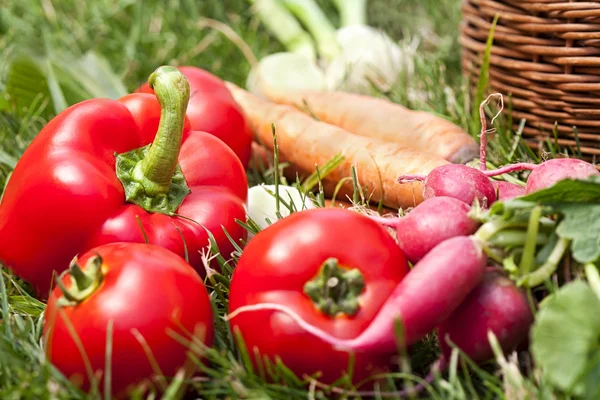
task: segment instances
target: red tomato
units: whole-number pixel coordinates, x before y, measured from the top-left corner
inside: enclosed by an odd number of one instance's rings
[[[252,136],[251,128],[241,108],[236,102],[222,80],[218,77],[205,70],[192,66],[176,67],[184,74],[189,83],[191,91],[188,106],[186,113],[192,130],[207,132],[219,138],[235,152],[244,166],[247,166],[250,159]],[[139,92],[154,93],[147,83],[136,90]]]
[[[282,304],[292,309],[306,321],[336,337],[346,339],[354,338],[366,328],[392,291],[408,272],[409,267],[404,254],[389,234],[378,224],[364,215],[340,208],[322,208],[298,212],[275,223],[259,233],[247,245],[234,271],[231,283],[229,309],[230,313],[242,306],[269,302]],[[231,319],[232,329],[239,329],[250,353],[254,358],[254,348],[273,361],[276,355],[282,358],[283,363],[298,375],[322,372],[321,381],[331,382],[341,376],[348,366],[349,354],[336,349],[301,329],[289,316],[277,311],[258,311],[241,313]],[[331,258],[337,259],[341,272],[358,268],[364,279],[364,287],[358,296],[358,311],[351,316],[343,313],[328,317],[304,291],[304,285],[318,276],[324,262]],[[390,355],[357,354],[355,360],[354,379],[358,380],[378,371],[385,370],[390,364]]]
[[[157,245],[138,243],[112,243],[98,247],[83,255],[79,264],[88,275],[103,277],[98,286],[93,284],[91,293],[83,293],[81,302],[73,304],[59,304],[65,299],[60,288],[56,287],[50,296],[44,322],[45,349],[49,359],[65,376],[86,390],[90,389],[90,380],[77,341],[81,343],[93,372],[105,370],[108,327],[112,320],[112,353],[111,369],[112,394],[121,397],[127,394],[128,387],[153,377],[153,370],[144,346],[149,348],[164,377],[172,377],[186,362],[188,348],[172,337],[173,331],[188,340],[194,331],[205,344],[212,345],[213,333],[212,309],[206,288],[197,272],[179,256]],[[72,267],[61,281],[68,291],[78,293],[72,280]],[[98,254],[101,264],[98,275],[94,273],[94,259]],[[104,381],[101,377],[99,389],[103,389]]]

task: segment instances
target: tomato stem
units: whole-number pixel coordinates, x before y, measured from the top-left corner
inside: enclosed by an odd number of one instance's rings
[[[87,261],[85,269],[80,266],[76,258],[72,262],[69,269],[62,273],[57,282],[63,296],[59,298],[58,303],[61,306],[72,306],[81,302],[90,296],[100,285],[104,278],[104,274],[102,270],[102,266],[103,260],[98,254]],[[68,289],[64,284],[63,281],[65,274],[70,275],[72,284]]]
[[[338,260],[334,258],[328,258],[322,265],[318,274],[313,280],[307,282],[304,286],[304,292],[313,302],[316,308],[325,314],[332,317],[342,313],[350,316],[358,313],[359,306],[358,297],[364,288],[365,284],[363,274],[357,269],[347,269],[339,266]]]

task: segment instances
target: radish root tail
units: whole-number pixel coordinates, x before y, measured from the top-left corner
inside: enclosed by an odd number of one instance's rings
[[[272,303],[262,303],[260,304],[248,305],[240,307],[228,315],[224,316],[224,319],[228,322],[240,314],[249,312],[266,311],[278,311],[284,313],[289,317],[303,329],[307,332],[337,348],[343,347],[343,340],[337,338],[320,329],[315,327],[304,320],[302,317],[289,307],[280,304]]]
[[[398,225],[399,217],[385,217],[377,215],[369,215],[368,217],[378,223],[384,226],[394,228]]]
[[[481,126],[480,141],[480,170],[484,172],[487,168],[487,133],[492,133],[496,130],[493,128],[487,130],[487,122],[484,108],[490,101],[492,97],[499,97],[500,108],[496,114],[492,119],[490,123],[492,125],[497,117],[502,113],[504,107],[503,98],[502,94],[498,93],[493,93],[488,96],[480,105],[479,110]]]
[[[487,177],[492,177],[508,173],[521,171],[526,170],[533,170],[540,165],[529,163],[517,163],[515,164],[511,164],[494,170],[490,170],[482,171]]]

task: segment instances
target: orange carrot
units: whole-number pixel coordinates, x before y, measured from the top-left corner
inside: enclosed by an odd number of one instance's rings
[[[351,166],[356,165],[357,177],[366,197],[375,202],[382,201],[385,206],[394,209],[414,206],[422,201],[423,183],[397,184],[396,177],[403,174],[427,174],[436,167],[449,163],[444,159],[397,144],[353,134],[337,126],[318,121],[291,106],[276,104],[260,98],[242,89],[231,83],[227,84],[236,101],[242,108],[252,126],[256,140],[266,146],[269,150],[273,150],[272,123],[275,127],[278,141],[279,153],[282,159],[290,163],[303,172],[309,174],[315,171],[315,165],[323,165],[340,152],[344,157],[343,163],[324,179],[324,186],[329,196],[332,192],[335,185],[343,179],[351,176]],[[347,180],[343,185],[340,195],[352,193],[352,182]]]
[[[264,93],[273,101],[280,104],[293,105],[323,121],[340,127],[350,132],[361,136],[370,137],[390,142],[396,142],[445,159],[452,163],[466,163],[479,155],[477,142],[460,127],[442,118],[428,112],[411,110],[388,100],[341,91],[322,92],[316,91],[272,91]]]

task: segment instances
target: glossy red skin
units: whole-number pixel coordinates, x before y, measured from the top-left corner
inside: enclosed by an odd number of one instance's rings
[[[191,129],[210,133],[224,141],[236,154],[240,159],[245,168],[248,164],[250,159],[252,136],[251,128],[241,108],[237,103],[221,79],[205,70],[191,66],[177,67],[187,79],[190,85],[190,98],[187,110],[187,115],[191,125]],[[154,93],[148,84],[144,84],[136,91],[147,93]]]
[[[157,244],[184,256],[184,239],[190,262],[200,273],[204,271],[199,252],[208,246],[208,236],[201,224],[213,233],[223,254],[229,254],[233,249],[220,225],[225,227],[234,239],[246,238],[246,231],[236,223],[235,218],[245,220],[244,203],[247,197],[247,179],[242,165],[231,149],[207,132],[185,131],[179,162],[191,193],[184,200],[176,213],[195,221],[159,214],[150,214],[137,205],[126,202],[123,187],[115,172],[115,152],[121,153],[152,143],[160,115],[157,99],[147,94],[134,94],[126,97],[122,102],[105,99],[95,99],[82,102],[68,108],[49,122],[32,142],[19,161],[8,183],[0,208],[0,259],[19,276],[33,285],[38,295],[43,298],[47,297],[53,271],[65,270],[74,256],[101,244],[118,241],[144,242],[144,231],[150,243]],[[145,231],[139,227],[138,217]],[[143,103],[155,105],[143,107]]]
[[[442,196],[426,199],[405,216],[399,219],[396,226],[398,244],[412,263],[416,263],[437,245],[447,239],[457,236],[468,236],[476,231],[479,223],[468,216],[470,209],[469,205],[455,198]]]
[[[58,307],[57,300],[62,295],[58,287],[54,289],[49,299],[44,322],[45,351],[51,361],[65,376],[82,385],[83,390],[89,390],[90,386],[83,357],[69,328],[69,323],[79,339],[94,371],[104,370],[106,364],[105,355],[108,322],[113,320],[111,378],[112,394],[123,397],[128,386],[153,376],[153,370],[142,345],[131,331],[136,329],[145,340],[164,376],[172,377],[185,362],[188,348],[168,335],[170,330],[189,340],[191,333],[197,332],[198,338],[208,346],[212,345],[214,332],[211,306],[208,294],[201,277],[182,258],[159,246],[134,243],[112,243],[92,249],[79,260],[83,267],[89,258],[98,253],[103,259],[104,280],[100,287],[83,302],[75,306]],[[71,287],[71,279],[68,275],[62,280],[66,287]],[[100,389],[104,386],[101,380]]]
[[[449,360],[452,349],[445,340],[446,336],[475,362],[481,362],[491,359],[494,355],[488,341],[488,330],[492,331],[496,336],[499,343],[504,352],[510,352],[516,349],[527,337],[533,318],[525,292],[519,288],[508,278],[499,273],[496,269],[489,267],[482,283],[472,291],[466,299],[438,329],[440,345],[444,359]]]
[[[455,198],[471,205],[477,198],[482,206],[489,207],[492,203],[496,201],[496,195],[494,187],[489,178],[479,170],[465,165],[457,164],[448,164],[436,168],[430,172],[425,181],[423,196],[426,199],[439,196],[446,196]]]
[[[559,158],[546,161],[533,170],[528,177],[526,184],[526,193],[531,193],[549,187],[561,180],[569,178],[574,179],[584,179],[593,175],[600,175],[600,172],[591,164],[582,160],[569,158]]]
[[[504,181],[499,181],[491,180],[498,193],[498,197],[497,200],[502,201],[511,199],[517,197],[524,196],[526,193],[525,187],[519,185]]]
[[[367,327],[389,295],[409,271],[408,265],[404,255],[387,232],[371,219],[352,211],[335,208],[324,208],[302,211],[280,220],[259,233],[246,247],[234,271],[230,289],[229,311],[232,312],[241,306],[269,302],[273,302],[288,306],[308,322],[338,338],[345,339],[356,337]],[[277,354],[288,367],[298,375],[322,372],[321,381],[330,382],[340,377],[348,367],[349,353],[334,350],[332,346],[304,331],[285,314],[271,311],[260,311],[240,314],[231,320],[232,329],[239,329],[253,358],[255,348],[273,361]],[[330,257],[337,257],[341,265],[359,269],[365,277],[365,288],[360,297],[361,309],[352,317],[341,316],[331,318],[318,311],[303,290],[303,285],[315,277],[324,261]],[[356,355],[354,378],[358,380],[391,365],[390,354],[361,353]]]

